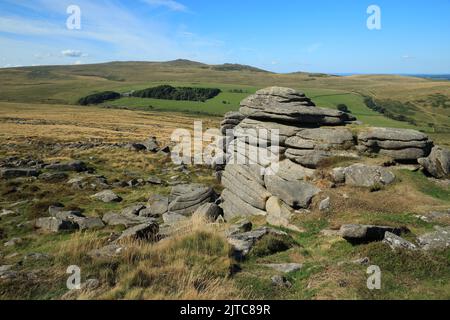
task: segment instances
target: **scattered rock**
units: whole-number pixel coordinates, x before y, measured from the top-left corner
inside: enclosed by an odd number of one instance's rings
[[[231,225],[227,231],[226,234],[228,236],[239,233],[243,233],[251,231],[253,227],[253,224],[249,221],[246,219],[242,219],[237,222]]]
[[[1,266],[0,267],[0,279],[5,280],[12,279],[17,277],[18,273],[12,270],[11,269],[15,266],[11,265],[3,265]]]
[[[265,227],[261,227],[252,231],[241,233],[233,234],[228,236],[227,241],[231,245],[232,249],[231,253],[235,258],[239,260],[244,258],[248,255],[255,244],[263,238],[268,235],[288,237],[288,235],[284,232],[276,230],[272,228]]]
[[[206,221],[212,223],[216,221],[219,216],[223,215],[223,210],[217,205],[213,203],[206,203],[198,208],[195,212],[194,215],[201,217]]]
[[[4,217],[15,214],[16,212],[12,210],[2,209],[0,212],[0,217]]]
[[[450,246],[450,227],[437,227],[435,232],[425,234],[419,237],[418,237],[417,241],[419,245],[422,249],[427,251],[430,250],[436,250],[445,249]]]
[[[386,233],[385,231],[385,236],[383,242],[390,246],[392,250],[398,249],[402,249],[413,250],[417,249],[417,246],[410,242],[402,238],[397,235],[387,231]]]
[[[323,212],[325,212],[330,211],[331,207],[331,201],[330,197],[327,197],[327,198],[321,201],[319,205],[319,210]]]
[[[86,230],[99,229],[104,227],[105,225],[102,220],[98,217],[86,217],[88,218],[84,218],[77,220],[77,224],[78,224],[80,230]]]
[[[363,164],[355,164],[345,169],[345,183],[350,186],[357,187],[364,187],[371,188],[379,186],[389,185],[395,181],[395,175],[389,170],[385,168],[378,166],[371,166]]]
[[[185,216],[177,213],[170,212],[166,212],[168,213],[163,214],[163,220],[165,224],[172,225],[178,223],[182,221],[186,221],[189,219]]]
[[[292,285],[284,276],[276,275],[272,277],[271,278],[272,284],[275,286],[285,288],[291,288],[292,286]]]
[[[343,225],[340,230],[340,235],[345,239],[351,243],[354,244],[366,243],[374,241],[382,241],[385,237],[385,233],[388,232],[392,233],[396,235],[401,235],[404,229],[386,226],[363,225],[355,224],[351,224],[347,225]]]
[[[445,149],[439,146],[435,146],[432,150],[430,154],[427,158],[420,158],[418,161],[424,168],[429,174],[436,178],[442,179],[450,176],[450,150]]]
[[[126,208],[122,210],[121,214],[123,215],[134,216],[138,216],[142,210],[146,208],[146,206],[142,204],[137,204]]]
[[[147,150],[151,152],[157,152],[159,149],[159,144],[156,138],[157,137],[150,137],[148,140],[143,143],[144,148]]]
[[[92,196],[98,200],[102,201],[106,203],[117,202],[121,202],[122,200],[122,198],[114,193],[112,190],[107,190],[100,192]]]
[[[301,269],[303,266],[302,264],[292,263],[284,263],[282,264],[265,264],[264,266],[268,267],[280,272],[286,273],[295,272]]]
[[[59,219],[60,218],[51,217],[47,217],[49,218],[40,218],[36,220],[35,226],[36,228],[41,229],[48,232],[57,232],[74,230],[78,229],[78,225],[72,221]]]
[[[53,170],[63,172],[83,172],[88,171],[88,168],[86,164],[82,161],[73,161],[69,162],[63,163],[58,163],[52,164],[45,166],[45,169],[49,170]]]
[[[63,172],[53,172],[55,173],[47,172],[49,173],[44,173],[39,176],[39,180],[40,179],[46,182],[53,183],[61,182],[65,180],[69,177],[67,173]]]
[[[6,179],[10,179],[22,177],[35,177],[39,176],[40,172],[40,171],[36,169],[16,168],[7,168],[3,169],[0,169],[0,178]]]
[[[24,241],[20,238],[12,238],[12,239],[8,241],[3,245],[6,247],[10,247],[15,246],[22,243]]]
[[[105,224],[112,226],[117,226],[122,225],[128,228],[129,227],[145,223],[149,221],[149,218],[136,216],[132,215],[123,215],[118,213],[110,212],[104,215],[102,219]]]
[[[159,230],[159,225],[154,221],[149,222],[132,227],[124,231],[121,236],[116,241],[129,240],[141,240],[152,241],[156,240]]]
[[[146,182],[150,184],[157,185],[162,185],[163,183],[163,181],[159,178],[155,176],[151,176],[147,178]]]
[[[96,249],[89,252],[88,255],[89,256],[93,259],[102,259],[100,260],[106,259],[110,259],[115,258],[122,254],[123,250],[124,252],[124,247],[117,244],[111,244],[98,249]]]

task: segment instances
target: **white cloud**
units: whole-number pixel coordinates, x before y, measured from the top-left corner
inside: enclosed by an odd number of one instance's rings
[[[408,60],[413,59],[416,57],[409,55],[403,55],[401,58],[405,60]]]
[[[73,65],[81,65],[82,63],[82,61],[80,60],[78,60],[74,62]]]
[[[64,56],[69,57],[79,57],[83,56],[83,52],[82,52],[78,50],[73,50],[67,49],[69,50],[64,50],[60,53]]]
[[[184,5],[180,3],[173,0],[142,0],[146,3],[152,6],[159,7],[165,7],[173,11],[179,11],[183,12],[187,11],[187,7]]]

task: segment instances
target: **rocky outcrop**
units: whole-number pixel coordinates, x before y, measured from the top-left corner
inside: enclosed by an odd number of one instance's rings
[[[450,150],[445,149],[439,146],[435,146],[432,150],[430,154],[427,158],[420,158],[418,161],[429,174],[436,178],[443,178],[450,177]]]
[[[186,184],[184,185],[178,185],[173,187],[169,198],[170,202],[168,207],[168,211],[172,213],[176,213],[181,215],[188,216],[192,215],[199,207],[206,203],[214,202],[217,196],[213,189],[210,187],[198,184]]]
[[[68,162],[62,163],[57,163],[51,164],[46,166],[45,169],[49,170],[53,170],[63,172],[84,172],[88,170],[88,168],[86,164],[82,161],[72,161]]]
[[[228,130],[232,130],[238,125],[245,119],[244,115],[238,112],[229,112],[225,114],[224,119],[221,123],[221,131],[223,135],[227,135],[226,134]]]
[[[402,249],[411,250],[416,250],[417,246],[414,244],[402,238],[397,235],[387,231],[386,233],[385,231],[385,236],[383,242],[390,246],[392,250]]]
[[[355,120],[346,113],[334,110],[315,107],[314,103],[302,93],[293,89],[276,87],[271,87],[257,91],[257,93],[243,100],[241,103],[240,113],[251,118],[261,120],[276,120],[276,122],[282,122],[309,125],[342,125],[349,121]]]
[[[429,156],[433,144],[425,134],[415,130],[405,129],[379,128],[371,128],[362,132],[358,136],[358,142],[360,151],[384,155],[399,161],[415,162],[420,158]]]

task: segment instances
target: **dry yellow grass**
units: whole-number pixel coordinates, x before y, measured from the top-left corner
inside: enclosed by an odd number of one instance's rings
[[[194,121],[202,120],[204,129],[218,127],[220,119],[216,118],[197,116],[189,116],[181,114],[158,112],[139,112],[127,110],[107,109],[96,107],[87,107],[62,105],[24,104],[0,102],[0,137],[3,141],[11,142],[22,141],[26,139],[36,139],[42,141],[73,142],[78,141],[98,141],[111,143],[122,142],[139,141],[155,135],[162,143],[168,143],[174,130],[180,128],[193,130]]]

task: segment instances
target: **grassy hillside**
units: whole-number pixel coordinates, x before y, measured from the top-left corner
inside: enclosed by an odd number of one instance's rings
[[[185,60],[177,60],[163,63],[151,62],[117,62],[95,65],[32,67],[0,70],[0,101],[11,102],[25,102],[55,104],[75,104],[79,98],[93,93],[110,90],[120,92],[143,89],[152,86],[167,84],[175,86],[208,87],[217,87],[223,91],[221,95],[204,103],[180,102],[146,99],[123,99],[113,102],[113,106],[137,107],[152,110],[185,111],[220,115],[227,111],[237,109],[239,101],[249,94],[260,88],[276,85],[296,88],[305,91],[319,106],[334,107],[341,102],[347,104],[354,114],[367,124],[384,126],[411,127],[408,123],[389,120],[364,106],[364,96],[372,97],[376,103],[395,115],[402,115],[416,123],[415,128],[433,133],[450,133],[450,82],[410,77],[374,75],[340,77],[321,74],[296,73],[290,74],[276,74],[246,66],[227,64],[219,66],[213,66]]]

